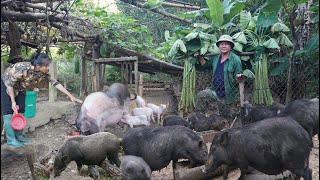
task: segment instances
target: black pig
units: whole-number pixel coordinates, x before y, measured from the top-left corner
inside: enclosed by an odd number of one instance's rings
[[[289,116],[291,117],[301,125],[309,134],[312,137],[317,134],[319,134],[319,101],[318,97],[313,99],[303,99],[292,101],[291,103],[287,104],[285,108],[280,114],[280,116]],[[319,135],[318,138],[319,140]]]
[[[256,122],[261,120],[277,116],[284,108],[284,105],[277,103],[276,102],[269,106],[265,106],[261,105],[252,106],[250,103],[246,102],[241,109],[241,121],[242,125],[243,125]]]
[[[115,164],[118,166],[120,165],[120,161],[118,157],[118,153],[120,146],[120,140],[114,135],[110,133],[106,132],[96,133],[91,135],[85,136],[81,136],[73,137],[67,140],[66,141],[59,150],[56,156],[54,163],[54,177],[59,176],[61,172],[65,170],[68,165],[71,161],[75,161],[77,165],[78,173],[83,165],[100,165],[107,157],[110,162]]]
[[[165,117],[163,122],[163,126],[168,126],[179,125],[184,126],[190,128],[190,124],[185,120],[181,117],[176,115],[169,115]]]
[[[207,149],[202,137],[195,132],[190,129],[183,126],[175,125],[165,127],[161,126],[157,127],[141,127],[129,129],[123,136],[123,141],[124,151],[125,155],[131,155],[138,156],[144,159],[150,167],[152,171],[159,170],[166,167],[172,159],[174,164],[180,159],[188,159],[193,166],[202,165],[205,163],[207,156]]]
[[[140,157],[129,155],[123,156],[120,167],[121,171],[121,180],[150,180],[151,178],[151,170],[147,163]]]
[[[250,166],[265,174],[274,175],[278,174],[286,170],[288,170],[295,174],[299,177],[304,176],[305,180],[309,180],[311,173],[308,167],[308,160],[312,145],[312,140],[306,131],[296,122],[289,117],[275,117],[260,121],[237,128],[233,128],[218,132],[214,137],[211,145],[207,163],[206,164],[206,172],[212,172],[221,165],[226,165],[227,169],[224,174],[224,179],[227,179],[228,167],[236,167],[241,169],[241,175],[239,179],[244,179],[249,165]]]
[[[198,132],[206,131],[211,130],[215,130],[219,131],[223,129],[228,128],[229,125],[228,120],[218,115],[214,114],[213,114],[208,117],[207,117],[203,114],[196,112],[192,112],[194,113],[190,113],[188,117],[188,120],[190,124],[191,129],[193,129]]]

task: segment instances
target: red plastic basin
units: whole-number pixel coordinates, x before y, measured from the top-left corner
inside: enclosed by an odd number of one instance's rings
[[[22,130],[26,125],[26,121],[25,117],[21,114],[17,113],[19,114],[14,114],[11,119],[11,122],[10,122],[13,129],[18,130]]]

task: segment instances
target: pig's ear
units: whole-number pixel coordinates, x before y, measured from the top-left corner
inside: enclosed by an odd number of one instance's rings
[[[224,146],[226,146],[228,144],[229,138],[228,132],[223,132],[221,135],[220,140],[220,144]]]

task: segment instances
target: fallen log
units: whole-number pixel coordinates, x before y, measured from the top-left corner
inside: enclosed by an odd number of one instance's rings
[[[113,177],[120,177],[121,173],[121,172],[120,168],[117,167],[113,165],[106,160],[102,162],[100,166],[103,169],[109,174]]]
[[[223,173],[225,169],[225,167],[223,166],[221,166],[218,168],[213,172],[205,172],[205,165],[204,165],[197,167],[192,168],[188,168],[189,162],[187,161],[180,161],[182,162],[178,162],[176,165],[177,168],[173,170],[175,180],[202,180],[215,177],[217,176],[221,176]],[[229,168],[230,170],[228,171],[230,171],[236,168]]]

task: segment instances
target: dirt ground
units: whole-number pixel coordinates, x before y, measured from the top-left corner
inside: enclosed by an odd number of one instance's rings
[[[55,120],[51,120],[49,123],[41,127],[37,128],[34,132],[26,134],[27,137],[31,139],[35,143],[44,145],[48,147],[48,151],[54,150],[58,150],[64,141],[65,140],[65,136],[68,131],[74,131],[75,129],[68,123],[73,121],[76,117],[78,108],[75,108],[66,114],[63,118]],[[16,155],[11,154],[4,156],[1,155],[1,179],[8,180],[17,180],[15,179],[31,180],[32,178],[28,165],[27,160],[25,155]],[[61,180],[87,180],[92,179],[83,171],[78,174],[75,162],[72,162],[63,173],[59,177],[54,179]],[[310,156],[310,167],[312,170],[312,175],[313,179],[319,179],[319,142],[317,138],[313,138],[315,147],[314,147]],[[173,172],[171,164],[169,166],[159,171],[153,172],[152,175],[152,180],[173,180]],[[233,180],[237,179],[240,175],[239,170],[236,170],[229,173],[228,179]],[[217,180],[222,180],[222,177],[218,177]]]

